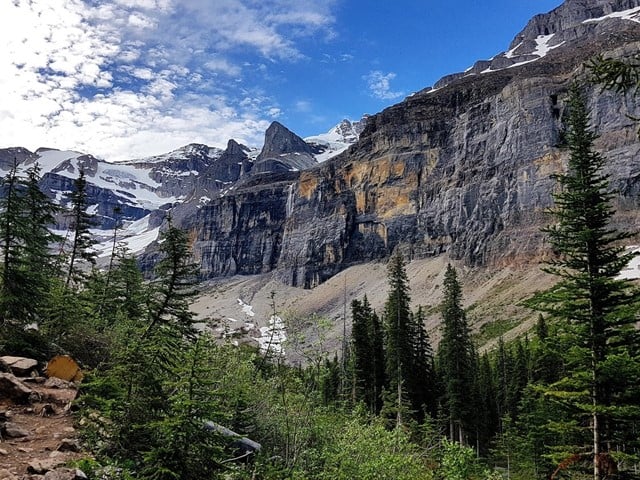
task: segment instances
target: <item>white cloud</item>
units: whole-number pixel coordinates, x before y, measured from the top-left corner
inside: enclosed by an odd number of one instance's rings
[[[259,65],[251,70],[254,74],[274,62],[293,61],[304,56],[298,45],[299,37],[323,32],[329,37],[334,20],[331,13],[335,0],[316,2],[311,0],[163,0],[4,0],[0,2],[0,44],[4,46],[0,59],[0,148],[18,145],[33,149],[43,146],[81,150],[114,160],[161,153],[192,141],[224,146],[230,137],[249,144],[259,143],[270,120],[283,114],[278,105],[261,91],[240,91],[244,65]]]
[[[384,100],[392,100],[403,96],[404,92],[392,91],[390,83],[396,76],[396,74],[392,72],[385,74],[381,71],[376,70],[371,72],[363,78],[367,83],[370,93],[373,97]]]
[[[214,72],[221,72],[229,76],[235,77],[241,74],[241,70],[238,66],[231,63],[226,59],[222,58],[214,58],[204,63],[205,68]]]
[[[299,100],[295,102],[294,107],[296,111],[302,113],[306,113],[312,111],[312,103],[306,100]]]

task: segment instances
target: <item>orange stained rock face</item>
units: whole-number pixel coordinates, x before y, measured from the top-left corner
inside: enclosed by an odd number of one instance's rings
[[[318,186],[318,178],[316,174],[311,172],[302,172],[300,177],[299,184],[299,192],[300,196],[305,198],[306,200],[310,200]]]
[[[537,169],[537,173],[538,177],[547,177],[552,174],[560,172],[564,170],[564,165],[562,159],[562,155],[557,152],[553,152],[545,155],[533,161]]]

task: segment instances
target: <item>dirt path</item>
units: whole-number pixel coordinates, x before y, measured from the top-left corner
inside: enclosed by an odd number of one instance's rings
[[[35,473],[28,470],[29,466],[39,463],[44,469],[51,469],[72,459],[86,457],[87,453],[79,452],[77,439],[78,433],[74,426],[74,419],[68,408],[71,401],[75,398],[77,391],[73,385],[59,382],[59,388],[47,387],[44,383],[22,382],[36,393],[36,401],[28,405],[16,405],[5,399],[0,399],[0,412],[4,412],[9,425],[22,431],[28,435],[22,437],[8,438],[6,434],[0,441],[0,480],[28,478],[27,473]]]

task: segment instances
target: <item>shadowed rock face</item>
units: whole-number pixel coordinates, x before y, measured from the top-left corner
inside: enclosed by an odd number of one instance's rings
[[[535,61],[486,73],[467,74],[452,78],[436,91],[423,91],[369,118],[359,141],[345,153],[321,165],[283,178],[263,178],[202,208],[192,225],[206,276],[276,270],[278,276],[290,284],[313,287],[351,264],[383,258],[397,248],[412,256],[423,257],[446,252],[472,266],[532,261],[543,254],[541,227],[549,221],[543,211],[552,205],[553,173],[563,170],[568,155],[561,147],[565,113],[564,97],[571,79],[585,75],[581,64],[596,54],[628,58],[640,51],[640,23],[612,18],[581,29],[585,8],[594,6],[593,15],[607,14],[611,7],[635,7],[639,2],[582,2],[575,0],[545,16],[536,17],[524,30],[526,36],[544,34],[545,29],[563,35],[564,43]],[[635,99],[604,93],[593,87],[587,89],[593,127],[600,135],[596,147],[606,155],[614,187],[620,192],[616,199],[619,226],[636,226],[640,185],[640,149],[634,125],[623,113],[634,113]]]
[[[261,152],[256,159],[254,167],[252,171],[253,174],[262,174],[275,172],[296,171],[305,169],[313,166],[317,163],[314,158],[312,148],[301,138],[289,130],[278,122],[273,122],[266,131],[265,136],[265,143]]]

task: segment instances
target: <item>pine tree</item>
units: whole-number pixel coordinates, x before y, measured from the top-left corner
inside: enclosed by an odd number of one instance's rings
[[[640,341],[634,325],[637,320],[639,293],[626,281],[616,277],[632,257],[620,244],[629,234],[614,230],[609,226],[613,213],[610,203],[613,194],[608,191],[608,176],[602,173],[605,159],[593,150],[595,136],[589,129],[588,113],[580,88],[574,84],[570,90],[567,140],[570,154],[567,172],[556,177],[561,189],[554,197],[556,205],[553,213],[557,224],[545,229],[552,249],[559,254],[545,269],[561,278],[557,285],[535,299],[535,306],[557,322],[559,333],[570,347],[563,352],[568,371],[566,376],[548,387],[547,395],[565,405],[584,420],[588,419],[594,480],[601,480],[604,476],[605,463],[610,462],[612,450],[627,451],[631,447],[618,439],[629,438],[629,422],[636,420],[638,398],[629,394],[637,391]],[[568,453],[575,454],[585,450],[581,449]],[[621,369],[626,374],[620,379]]]
[[[190,249],[186,232],[174,226],[169,218],[169,225],[166,231],[161,235],[160,244],[160,250],[162,257],[155,269],[157,278],[153,283],[148,305],[149,318],[150,322],[142,337],[152,334],[154,330],[165,325],[170,325],[175,331],[188,338],[194,338],[196,332],[193,325],[195,317],[189,308],[189,299],[195,295],[195,285],[197,278],[197,266],[192,260]]]
[[[496,398],[496,390],[493,369],[488,354],[484,353],[478,360],[476,383],[475,389],[477,397],[477,403],[478,407],[475,418],[477,437],[477,450],[479,454],[486,454],[490,440],[497,430],[499,421],[498,418]]]
[[[439,370],[439,376],[444,384],[444,401],[449,421],[449,436],[452,441],[465,442],[465,434],[469,433],[471,423],[470,419],[474,402],[470,395],[473,390],[475,364],[474,359],[475,354],[465,313],[462,307],[462,292],[455,269],[449,264],[445,273],[444,286],[444,298],[442,303],[443,333],[437,355]]]
[[[587,64],[592,76],[592,81],[603,86],[603,88],[619,92],[625,93],[632,90],[637,92],[640,87],[640,58],[636,56],[636,58],[624,60],[609,58],[597,57]]]

